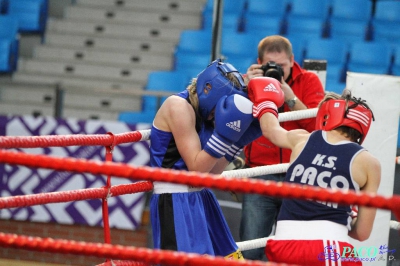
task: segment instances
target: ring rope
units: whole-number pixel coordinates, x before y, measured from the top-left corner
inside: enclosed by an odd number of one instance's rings
[[[60,135],[32,136],[0,136],[0,148],[24,148],[50,147],[81,146],[94,146],[98,145],[105,146],[109,146],[146,140],[148,140],[150,135],[150,130],[142,130],[136,131],[111,135],[109,134],[90,134]]]
[[[93,134],[57,135],[35,136],[0,136],[0,148],[25,148],[50,147],[54,146],[59,147],[80,145],[81,146],[94,146],[98,145],[105,146],[110,146],[125,143],[136,142],[145,140],[149,140],[150,134],[150,129],[145,130],[141,130],[117,134]],[[318,108],[304,110],[288,112],[279,115],[279,121],[283,122],[291,120],[297,120],[307,118],[315,117]]]
[[[133,193],[151,191],[153,188],[153,184],[148,181],[135,182],[137,183],[117,185],[109,187],[91,188],[74,190],[57,192],[51,192],[26,195],[3,197],[0,198],[0,209],[13,208],[17,208],[54,203],[69,202],[76,201],[97,199],[109,197],[113,197]]]
[[[221,176],[226,177],[236,177],[234,178],[252,177],[267,174],[281,173],[285,173],[289,167],[289,163],[285,163],[281,164],[271,165],[265,166],[261,166],[249,168],[234,170],[225,171],[221,173]]]
[[[29,195],[4,197],[0,198],[0,209],[13,208],[18,208],[45,204],[86,200],[97,199],[105,197],[105,195],[111,197],[134,193],[148,191],[152,190],[153,186],[151,182],[147,181],[144,181],[131,184],[120,185],[116,185],[109,188],[104,187],[102,188],[95,188],[83,189],[59,192],[52,192]],[[269,237],[239,242],[237,242],[238,247],[243,251],[258,248],[265,247],[266,241],[272,237]],[[390,229],[400,230],[400,223],[392,220],[390,224]]]
[[[0,246],[36,251],[43,251],[55,253],[81,255],[115,259],[139,261],[143,261],[144,265],[155,264],[178,265],[192,265],[194,266],[201,265],[231,266],[236,265],[241,266],[245,265],[252,266],[289,266],[286,264],[280,264],[269,262],[228,260],[222,257],[216,256],[208,256],[191,253],[178,252],[165,250],[154,250],[146,248],[128,247],[119,245],[85,242],[69,240],[46,238],[34,237],[21,235],[0,233]],[[111,263],[106,265],[112,265]]]
[[[153,187],[151,182],[144,181],[132,184],[112,186],[110,189],[104,188],[95,188],[58,192],[42,193],[30,195],[17,196],[13,196],[0,198],[0,209],[13,208],[18,208],[45,204],[76,201],[83,200],[87,200],[103,198],[106,193],[110,193],[110,196],[117,196],[140,192],[150,191]],[[241,242],[237,242],[238,247],[243,251],[258,248],[265,247],[266,241],[273,237],[266,237],[268,238],[263,238],[245,241]],[[400,230],[400,222],[392,220],[390,224],[390,229]]]
[[[73,172],[110,175],[114,177],[121,177],[133,180],[140,180],[168,182],[189,185],[197,187],[203,186],[223,190],[246,193],[253,193],[281,197],[335,202],[341,204],[353,204],[391,210],[399,220],[400,214],[400,196],[396,195],[388,197],[370,193],[357,192],[351,191],[343,192],[339,190],[325,189],[303,185],[248,179],[237,179],[227,178],[216,175],[204,173],[196,173],[185,171],[156,168],[144,166],[133,166],[123,163],[107,162],[105,163],[83,159],[54,157],[46,155],[39,155],[27,154],[20,152],[0,150],[0,162],[16,165],[21,165],[29,167],[52,169],[60,171],[68,171]]]
[[[400,222],[399,222],[392,220],[390,222],[390,227],[391,229],[400,230]]]
[[[112,144],[112,146],[122,143],[137,141],[148,140],[150,135],[150,130],[141,130],[143,131],[138,131],[120,134],[117,134],[116,138],[112,135],[110,140],[99,135],[88,135],[46,136],[22,137],[0,137],[0,147],[7,148],[25,147],[26,148],[42,146],[43,147],[58,146],[81,145],[82,142],[87,145],[100,145],[107,146]],[[283,165],[256,167],[255,171],[251,171],[251,169],[246,169],[231,171],[226,171],[221,174],[221,176],[230,177],[256,176],[260,174],[271,173],[282,173],[286,171],[289,164],[281,164]],[[280,122],[299,119],[307,118],[315,116],[317,109],[308,109],[310,110],[297,111],[281,114],[279,118]],[[246,250],[260,247],[264,247],[268,238],[264,238],[237,243],[242,250]],[[400,223],[395,221],[390,221],[390,227],[399,230],[400,228]],[[145,191],[151,190],[152,186],[151,183],[147,182],[148,186]],[[399,163],[399,157],[396,157],[396,163]],[[133,190],[131,193],[140,192],[140,188],[138,192]],[[111,196],[117,196],[113,192]],[[119,195],[125,194],[123,191]],[[75,192],[79,194],[79,191],[72,191]],[[115,264],[106,264],[110,266]],[[131,265],[139,265],[137,264],[128,264]],[[42,193],[45,194],[52,194],[50,193]],[[111,187],[107,189],[110,191]],[[106,197],[110,196],[108,193]],[[103,195],[99,197],[105,197]],[[110,263],[108,260],[106,263]]]
[[[244,251],[258,248],[262,248],[266,246],[268,240],[274,238],[274,236],[271,236],[267,237],[256,239],[246,241],[238,242],[236,243],[241,251]]]

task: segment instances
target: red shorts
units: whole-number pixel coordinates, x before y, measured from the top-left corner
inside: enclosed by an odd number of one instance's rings
[[[346,266],[357,266],[362,265],[362,262],[356,258],[342,258],[343,250],[346,247],[352,250],[353,246],[350,244],[345,242],[325,240],[276,240],[270,239],[267,243],[265,250],[268,260],[272,262],[312,266],[335,266],[339,265]]]

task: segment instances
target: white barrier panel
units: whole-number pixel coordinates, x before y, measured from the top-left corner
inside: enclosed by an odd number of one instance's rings
[[[382,177],[378,193],[379,195],[392,196],[393,192],[398,128],[400,109],[400,77],[381,75],[366,74],[347,72],[346,87],[351,90],[353,95],[366,100],[373,111],[376,120],[372,124],[369,133],[363,144],[371,153],[379,159],[382,167]],[[389,224],[391,217],[390,211],[382,210],[378,210],[372,233],[369,239],[363,242],[360,242],[352,239],[352,243],[358,249],[365,250],[369,248],[371,252],[375,248],[383,253],[377,255],[376,261],[372,262],[374,266],[386,266],[388,262],[388,254],[385,248],[388,248],[389,228]]]

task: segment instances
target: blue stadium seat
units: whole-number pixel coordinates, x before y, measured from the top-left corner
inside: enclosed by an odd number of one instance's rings
[[[235,29],[235,30],[240,28],[241,21],[240,20],[246,5],[246,0],[231,0],[229,1],[224,1],[223,7],[222,22],[222,28],[225,29]],[[213,16],[214,0],[208,0],[205,5],[202,12],[203,24],[203,29],[207,29],[211,28],[213,20]]]
[[[330,0],[291,0],[290,7],[290,11],[287,13],[285,22],[283,24],[283,34],[291,34],[293,30],[294,23],[302,23],[296,28],[301,31],[304,30],[311,32],[313,20],[317,25],[315,26],[319,28],[319,24],[322,23],[322,36],[327,36],[326,27],[329,16],[330,4]],[[311,39],[313,34],[308,34]],[[304,23],[299,19],[305,19]],[[315,31],[316,29],[312,30]]]
[[[186,52],[178,51],[175,55],[175,70],[182,71],[186,71],[191,76],[193,76],[197,72],[196,76],[202,70],[208,66],[208,65],[211,61],[211,57],[209,53],[204,53]]]
[[[144,90],[153,91],[159,91],[178,92],[182,91],[189,85],[190,79],[187,73],[183,71],[154,71],[149,74],[147,83]],[[162,104],[167,97],[167,96],[161,98],[159,103],[157,97],[153,96],[144,96],[145,100],[144,101],[145,103],[143,107],[144,110],[148,110],[157,109],[159,104]]]
[[[373,20],[372,23],[372,39],[375,41],[387,41],[391,42],[395,44],[400,42],[400,32],[399,28],[400,26],[400,22],[395,22],[379,20]]]
[[[287,8],[287,4],[285,1],[267,0],[248,0],[247,3],[247,10],[244,12],[249,15],[255,15],[257,14],[268,15],[268,17],[272,17],[271,16],[283,18],[286,14]]]
[[[13,0],[9,1],[8,8],[8,13],[18,17],[19,21],[19,31],[23,33],[24,32],[29,32],[38,33],[43,35],[45,30],[47,21],[48,13],[48,0]]]
[[[293,36],[295,34],[303,35],[305,39],[306,38],[311,39],[317,38],[321,38],[324,36],[325,20],[326,19],[316,18],[307,18],[294,16],[287,18],[287,23],[285,35],[289,36]]]
[[[352,20],[367,22],[371,20],[372,14],[372,0],[331,0],[331,18],[339,18],[343,20],[349,20],[354,21]]]
[[[259,36],[259,40],[260,39],[269,35],[275,35],[283,33],[282,26],[283,28],[283,18],[278,16],[271,17],[267,15],[261,14],[253,14],[245,13],[243,20],[243,28],[244,32],[250,33],[256,36]]]
[[[156,112],[155,109],[154,111],[150,111],[146,112],[147,111],[137,112],[131,112],[129,111],[121,112],[118,117],[118,121],[125,122],[123,123],[131,124],[146,123],[151,124],[155,116]]]
[[[312,39],[307,42],[306,49],[305,58],[310,59],[323,59],[327,60],[328,64],[332,63],[337,64],[346,64],[347,60],[348,53],[349,47],[348,43],[342,41],[338,39]]]
[[[382,21],[400,23],[400,15],[399,17],[400,11],[400,1],[376,1],[375,14],[374,12],[373,20],[380,21]]]
[[[12,15],[4,14],[6,15],[0,15],[0,37],[14,39],[18,36],[18,32],[19,26],[18,18]]]
[[[257,63],[257,56],[255,52],[253,56],[244,55],[246,56],[241,55],[228,57],[223,61],[232,64],[239,72],[243,74],[246,73],[250,65]]]
[[[391,62],[392,55],[392,51],[390,43],[380,42],[355,42],[350,45],[349,54],[348,71],[364,73],[383,74],[388,74]]]
[[[400,45],[398,45],[398,46],[394,48],[394,58],[393,65],[391,70],[391,74],[398,76],[400,76]]]
[[[331,18],[329,24],[329,38],[336,39],[336,38],[347,42],[355,42],[364,41],[369,39],[369,22],[357,21],[343,20],[339,18]]]
[[[224,15],[228,13],[240,15],[243,11],[245,9],[246,1],[248,0],[231,0],[227,1],[223,1],[223,13]],[[203,12],[207,12],[211,10],[212,11],[214,7],[214,0],[207,0],[207,1],[203,9]]]
[[[371,24],[372,14],[372,9],[373,5],[371,0],[354,0],[350,1],[346,0],[332,0],[331,7],[331,15],[329,19],[328,28],[328,36],[330,36],[332,30],[336,32],[333,33],[334,37],[338,36],[339,34],[350,35],[354,34],[357,36],[362,35],[365,40],[371,40],[372,38]],[[332,25],[334,25],[335,29],[331,29]],[[365,32],[360,32],[365,28]],[[357,29],[361,29],[358,32]]]
[[[345,82],[346,79],[345,74],[345,67],[339,64],[329,64],[329,61],[327,65],[327,69],[326,82],[325,91],[335,92],[336,93],[341,94],[346,85]]]
[[[211,52],[212,38],[212,32],[209,30],[183,30],[180,35],[180,38],[175,50],[177,52],[192,52],[209,53]]]
[[[0,72],[12,72],[13,70],[13,61],[16,60],[12,57],[14,56],[12,50],[12,42],[10,39],[6,38],[0,38]]]
[[[2,42],[2,49],[1,54],[2,62],[2,66],[0,70],[2,72],[12,72],[17,69],[17,65],[19,53],[19,44],[18,23],[18,19],[12,15],[0,15],[0,37],[3,41]]]
[[[167,91],[178,92],[184,90],[189,83],[190,77],[186,73],[179,71],[154,71],[149,73],[147,82],[145,88],[146,90],[157,91]]]
[[[235,56],[248,56],[250,57],[256,55],[257,47],[259,42],[261,38],[256,37],[251,33],[241,33],[228,31],[222,34],[221,47],[221,54],[226,57],[231,58]]]
[[[372,25],[373,39],[376,41],[385,40],[397,43],[400,41],[400,33],[399,29],[400,21],[400,1],[377,1],[374,15],[372,21]]]
[[[8,5],[8,1],[10,0],[0,0],[0,14],[5,14],[7,13]]]
[[[341,86],[344,81],[344,72],[346,67],[349,48],[348,44],[341,41],[337,39],[314,39],[308,41],[306,47],[305,55],[305,59],[327,60],[327,85],[328,83],[332,86]]]
[[[329,12],[330,4],[330,0],[291,0],[290,3],[290,12],[288,13],[288,17],[303,17],[314,18],[327,19]]]
[[[235,13],[227,13],[223,15],[222,20],[222,29],[237,30],[239,30],[241,26],[241,16]],[[203,13],[203,19],[202,28],[206,30],[211,30],[213,21],[213,12],[212,10],[208,10],[204,12]]]
[[[286,39],[287,37],[291,43],[295,61],[302,65],[305,53],[305,49],[308,41],[309,39],[300,33],[294,33],[290,35],[285,35]]]
[[[184,90],[188,86],[190,81],[189,78],[185,72],[175,71],[155,71],[150,73],[148,77],[148,81],[145,87],[145,90],[154,91],[160,91],[179,92]],[[132,124],[141,123],[152,123],[155,115],[159,107],[165,100],[167,96],[159,98],[156,96],[143,96],[142,110],[137,112],[130,111],[120,112],[118,120],[123,122]]]

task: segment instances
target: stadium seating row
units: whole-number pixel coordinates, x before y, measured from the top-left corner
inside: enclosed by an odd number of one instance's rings
[[[8,15],[14,17],[18,20],[18,31],[21,33],[36,33],[43,34],[45,30],[47,18],[48,18],[48,0],[0,0],[0,11],[2,15]]]
[[[256,62],[256,56],[257,45],[260,39],[268,35],[279,34],[286,36],[291,40],[296,61],[301,64],[304,59],[324,59],[328,62],[327,67],[326,90],[340,93],[345,85],[346,71],[382,74],[400,75],[400,33],[397,29],[400,22],[398,14],[400,10],[400,1],[377,1],[375,6],[371,0],[288,0],[284,1],[264,0],[234,0],[224,1],[222,23],[221,53],[226,62],[230,62],[244,74],[249,65]],[[148,84],[154,84],[152,79],[158,77],[157,90],[168,90],[172,89],[167,85],[171,80],[169,75],[182,75],[186,77],[195,77],[210,61],[214,1],[208,0],[203,9],[203,27],[199,30],[183,30],[180,36],[180,40],[175,49],[174,56],[174,71],[166,71],[161,76],[156,72],[149,74]],[[148,122],[151,122],[151,117],[154,113],[149,116]],[[185,86],[175,87],[182,90]],[[144,107],[144,111],[152,109]],[[152,101],[154,106],[155,96]],[[198,45],[200,43],[209,45]]]
[[[293,46],[295,58],[301,64],[303,59],[324,59],[328,60],[328,64],[341,64],[344,66],[348,65],[352,70],[362,72],[382,74],[396,74],[398,62],[400,46],[384,41],[369,41],[346,42],[339,38],[327,38],[317,38],[307,39],[295,38],[291,39]],[[193,68],[200,69],[209,59],[211,46],[201,46],[197,45],[200,41],[205,40],[209,43],[211,42],[211,33],[206,30],[188,30],[182,32],[180,41],[177,46],[175,53],[175,69],[188,69]],[[234,60],[239,63],[234,64],[240,71],[245,72],[250,63],[255,62],[256,56],[257,43],[260,39],[250,34],[233,32],[223,32],[222,37],[221,53],[229,60]],[[361,65],[365,65],[365,69],[360,69]]]
[[[400,1],[376,1],[376,5],[372,5],[374,1],[366,0],[356,0],[352,1],[342,0],[307,0],[303,1],[297,0],[278,1],[268,0],[238,0],[236,1],[225,1],[224,6],[223,28],[249,32],[256,34],[261,31],[266,35],[279,34],[292,36],[301,31],[302,35],[310,38],[317,37],[334,38],[338,37],[345,38],[350,41],[369,40],[379,40],[384,39],[390,41],[395,42],[400,40],[400,33],[397,29],[400,22],[399,14],[400,10]],[[212,20],[212,4],[205,5],[203,13],[203,29],[210,28]],[[238,12],[234,8],[238,1],[243,8],[243,12]]]
[[[0,72],[7,73],[16,71],[19,54],[19,34],[28,33],[34,33],[41,34],[42,38],[46,27],[46,23],[48,15],[48,0],[1,0],[0,3]]]

